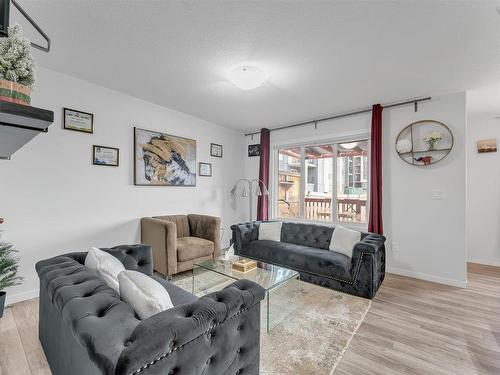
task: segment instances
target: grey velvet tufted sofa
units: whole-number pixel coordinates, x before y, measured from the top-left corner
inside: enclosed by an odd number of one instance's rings
[[[233,233],[232,240],[236,254],[246,257],[286,267],[298,271],[302,280],[351,294],[371,299],[374,297],[385,276],[385,236],[371,233],[362,233],[361,241],[353,247],[352,259],[345,255],[328,250],[334,227],[323,225],[304,223],[283,222],[281,233],[281,242],[262,240],[258,240],[258,234],[260,222],[248,222],[235,225],[231,227]]]
[[[130,305],[120,300],[119,295],[91,270],[84,266],[86,253],[71,253],[38,262],[36,267],[40,280],[40,296],[39,337],[53,375],[133,374],[158,375],[177,374],[194,375],[259,374],[260,302],[264,297],[265,290],[253,282],[245,280],[235,282],[221,291],[199,298],[162,279],[152,276],[152,262],[151,247],[146,245],[133,245],[104,249],[121,261],[127,269],[137,270],[153,277],[168,290],[174,307],[144,320],[138,318]]]

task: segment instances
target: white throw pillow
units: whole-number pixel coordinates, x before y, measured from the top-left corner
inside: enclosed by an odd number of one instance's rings
[[[98,275],[104,279],[109,286],[119,292],[119,286],[118,277],[119,273],[125,270],[123,264],[116,258],[112,255],[97,248],[93,247],[88,253],[85,260],[85,266],[96,271]]]
[[[122,300],[130,304],[137,314],[142,319],[146,319],[153,315],[173,307],[170,297],[166,289],[160,283],[148,276],[142,273],[136,271],[126,270],[119,274],[119,281],[120,295]]]
[[[282,222],[276,221],[278,222],[266,222],[260,223],[259,228],[259,235],[258,239],[261,240],[268,240],[280,242],[281,238],[281,232]]]
[[[329,247],[329,250],[343,254],[351,258],[354,245],[360,241],[361,237],[361,232],[349,229],[343,226],[337,225],[334,229]]]

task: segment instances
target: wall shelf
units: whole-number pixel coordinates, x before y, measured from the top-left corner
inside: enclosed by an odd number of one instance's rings
[[[23,146],[40,133],[46,133],[49,126],[54,122],[54,112],[49,110],[13,103],[0,101],[0,159],[5,159],[9,160],[12,155]]]
[[[454,137],[449,127],[439,121],[431,120],[423,120],[412,123],[401,130],[396,138],[395,146],[397,155],[405,162],[411,165],[420,166],[428,166],[436,163],[444,159],[452,150],[454,143]],[[435,142],[432,146],[439,146],[436,148],[431,148],[429,143],[425,141],[429,134],[438,132],[442,139]]]

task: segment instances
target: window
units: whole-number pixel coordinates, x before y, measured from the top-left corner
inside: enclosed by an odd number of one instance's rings
[[[368,173],[368,140],[363,140],[345,142],[330,142],[277,149],[278,166],[276,180],[278,193],[275,199],[275,216],[279,218],[290,218],[315,221],[363,223],[367,223]]]
[[[278,152],[279,157],[278,200],[277,204],[278,212],[278,216],[282,218],[300,218],[300,193],[302,177],[301,162],[301,152],[300,148],[290,148],[288,149],[280,149]]]

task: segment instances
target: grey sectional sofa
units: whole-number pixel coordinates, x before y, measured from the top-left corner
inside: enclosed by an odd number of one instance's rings
[[[354,246],[352,258],[329,250],[329,246],[334,228],[329,226],[305,223],[283,222],[281,233],[281,242],[265,240],[258,240],[260,222],[248,222],[232,226],[232,240],[236,254],[246,257],[286,267],[298,271],[302,280],[351,294],[371,299],[374,297],[385,276],[385,236],[371,233],[362,233],[360,242]]]
[[[70,253],[39,262],[36,267],[40,280],[39,336],[53,375],[134,374],[159,375],[173,374],[212,375],[233,374],[252,375],[259,374],[260,302],[264,297],[265,290],[253,282],[245,280],[238,281],[218,292],[199,298],[160,278],[156,278],[168,291],[175,307],[144,320],[139,319],[130,305],[120,300],[119,295],[91,270],[84,266],[86,253]],[[134,245],[104,249],[120,260],[126,268],[139,271],[153,277],[151,246]]]

